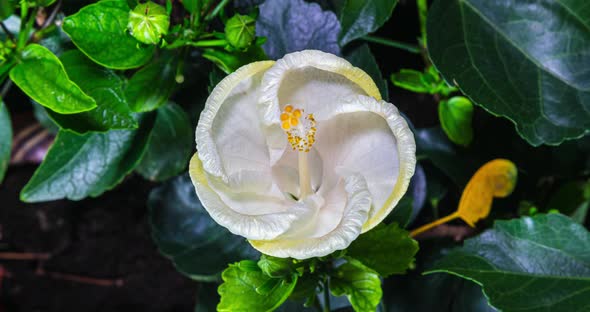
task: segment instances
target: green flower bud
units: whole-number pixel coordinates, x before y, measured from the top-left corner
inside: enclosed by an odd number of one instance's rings
[[[249,16],[236,14],[228,20],[225,26],[225,31],[226,39],[232,47],[242,51],[247,49],[252,43],[255,39],[255,19]]]
[[[137,5],[130,13],[129,17],[128,28],[132,35],[139,41],[146,44],[157,44],[160,40],[162,36],[167,34],[170,24],[170,20],[165,8],[150,1]]]

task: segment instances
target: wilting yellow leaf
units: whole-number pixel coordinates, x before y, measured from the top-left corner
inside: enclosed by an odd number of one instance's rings
[[[512,192],[516,184],[517,178],[517,168],[511,161],[504,159],[495,159],[483,165],[472,177],[465,188],[461,197],[457,211],[447,216],[412,231],[411,235],[415,236],[436,226],[450,221],[459,217],[472,227],[475,227],[476,222],[487,217],[491,209],[492,202],[494,197],[506,197]]]
[[[517,176],[517,171],[516,167],[511,161],[504,159],[496,159],[487,163],[478,170],[469,181],[462,194],[457,213],[456,214],[473,228],[478,220],[486,218],[489,214],[494,197],[506,197],[512,192],[516,184]]]

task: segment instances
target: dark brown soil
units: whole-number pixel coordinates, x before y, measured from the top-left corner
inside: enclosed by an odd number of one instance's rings
[[[152,185],[137,177],[131,177],[117,188],[96,199],[89,199],[78,202],[61,201],[39,204],[25,204],[19,201],[18,194],[34,170],[34,166],[10,167],[5,181],[0,187],[0,252],[39,253],[51,253],[51,258],[45,261],[13,260],[0,260],[8,276],[2,279],[0,298],[0,312],[49,311],[82,311],[89,312],[110,311],[193,311],[197,284],[176,272],[172,264],[159,254],[151,238],[147,218],[146,199]],[[98,284],[113,284],[118,279],[122,279],[123,285],[102,286]],[[90,281],[71,281],[77,279]]]

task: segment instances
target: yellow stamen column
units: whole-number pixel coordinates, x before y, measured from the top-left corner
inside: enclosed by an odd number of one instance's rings
[[[315,140],[316,126],[315,120],[312,114],[308,114],[303,121],[300,119],[303,113],[303,109],[295,109],[290,105],[286,105],[280,117],[281,126],[287,135],[288,140],[294,151],[298,150],[298,159],[299,181],[300,188],[299,199],[302,199],[312,194],[311,179],[308,156],[308,154]]]

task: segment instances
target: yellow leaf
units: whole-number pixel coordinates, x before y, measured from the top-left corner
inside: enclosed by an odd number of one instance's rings
[[[494,197],[506,197],[512,192],[516,184],[517,176],[517,171],[516,167],[511,161],[504,159],[495,159],[480,167],[470,180],[465,188],[461,197],[457,213],[459,217],[474,228],[476,222],[487,217],[491,209],[492,202]]]
[[[428,230],[436,226],[450,221],[459,217],[472,227],[475,227],[476,222],[487,217],[491,209],[492,203],[494,197],[505,197],[512,193],[517,181],[517,168],[511,161],[504,159],[495,159],[485,164],[477,170],[470,180],[465,188],[461,197],[457,211],[447,216],[412,231],[411,236],[415,236]]]

